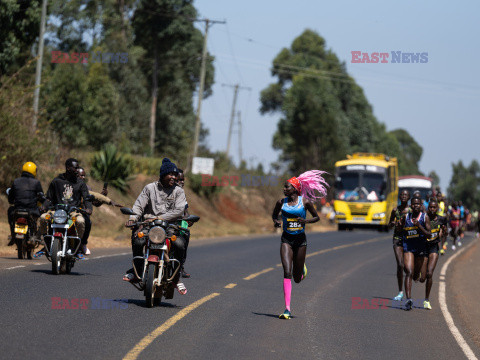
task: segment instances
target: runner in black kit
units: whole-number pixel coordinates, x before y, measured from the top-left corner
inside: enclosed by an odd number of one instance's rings
[[[425,309],[432,309],[429,301],[429,297],[433,281],[433,275],[439,256],[439,242],[446,230],[446,225],[447,223],[446,218],[442,217],[437,214],[438,208],[438,204],[436,198],[431,198],[429,204],[427,215],[430,220],[431,230],[431,237],[427,239],[425,255],[427,259],[424,263],[421,272],[420,282],[426,282],[425,300],[423,304]]]
[[[421,199],[417,198],[413,198],[411,201],[411,205],[412,211],[403,216],[401,220],[401,225],[404,231],[404,258],[405,280],[405,291],[407,299],[405,306],[405,310],[411,310],[413,302],[411,299],[411,290],[413,278],[417,279],[426,259],[424,255],[426,250],[426,238],[430,238],[431,234],[430,219],[425,215],[427,214],[421,211],[422,203]]]
[[[305,265],[305,261],[307,241],[305,234],[305,224],[319,221],[319,217],[315,208],[310,200],[314,200],[318,199],[313,190],[316,190],[320,193],[321,197],[326,197],[326,182],[321,176],[324,172],[316,170],[312,170],[301,174],[298,178],[294,177],[286,181],[284,187],[283,192],[286,197],[278,200],[273,211],[272,217],[275,227],[280,227],[283,221],[283,233],[281,239],[281,245],[280,252],[284,273],[283,287],[284,291],[285,309],[284,313],[279,316],[282,319],[291,319],[290,305],[292,285],[291,280],[293,275],[294,282],[298,283],[307,276],[307,269]],[[306,209],[312,214],[312,219],[306,219]],[[282,222],[278,221],[280,213],[282,216]]]
[[[397,278],[399,293],[393,300],[399,301],[403,299],[403,275],[404,269],[403,254],[404,256],[403,247],[403,230],[400,224],[400,221],[402,217],[411,210],[408,204],[410,198],[410,194],[408,190],[403,190],[400,195],[401,204],[397,207],[393,209],[390,217],[390,221],[388,225],[390,228],[394,227],[393,242],[393,248],[397,264]]]

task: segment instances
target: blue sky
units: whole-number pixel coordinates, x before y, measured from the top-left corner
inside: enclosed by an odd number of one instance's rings
[[[279,156],[271,147],[272,139],[280,114],[262,116],[259,112],[259,92],[276,79],[270,76],[270,67],[273,59],[283,47],[289,47],[292,41],[307,28],[317,31],[341,60],[346,61],[348,71],[363,88],[378,120],[386,124],[387,129],[406,128],[424,150],[420,168],[425,174],[434,169],[440,176],[442,189],[447,188],[451,175],[451,163],[462,159],[467,165],[478,156],[477,148],[480,126],[477,118],[480,113],[480,71],[476,62],[480,57],[480,24],[477,18],[480,8],[480,2],[414,1],[393,2],[377,1],[349,1],[324,2],[310,0],[298,1],[245,1],[196,0],[195,5],[201,16],[216,20],[227,20],[227,25],[217,24],[209,28],[208,51],[216,57],[215,66],[216,70],[214,92],[202,105],[202,121],[210,130],[209,144],[213,150],[225,150],[234,89],[221,84],[238,84],[252,89],[239,91],[237,110],[241,111],[244,159],[251,163],[262,162],[266,168]],[[374,52],[428,52],[428,63],[406,64],[351,64],[351,51]],[[230,153],[238,162],[238,140],[234,133]],[[204,31],[203,22],[198,25]]]

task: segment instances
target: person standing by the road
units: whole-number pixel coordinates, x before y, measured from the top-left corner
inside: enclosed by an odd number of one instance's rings
[[[411,296],[412,280],[418,278],[424,262],[426,260],[424,256],[426,249],[426,237],[431,237],[430,219],[425,215],[427,214],[421,211],[422,205],[421,199],[417,198],[412,198],[411,203],[412,212],[407,213],[402,219],[401,222],[404,232],[404,258],[405,280],[405,291],[407,299],[405,306],[405,310],[411,310],[413,303]]]
[[[185,260],[186,262],[187,253],[190,237],[190,233],[186,234],[185,235],[185,248],[184,255],[181,261],[181,274],[182,278],[190,278],[190,274],[185,272],[184,268]],[[178,169],[178,174],[176,180],[177,185],[184,189],[185,181],[184,171],[182,169]],[[188,201],[186,201],[185,209],[184,214],[184,218],[188,217],[189,216],[188,205]]]
[[[298,283],[307,276],[307,271],[305,263],[307,241],[305,233],[305,224],[319,222],[319,217],[317,212],[311,201],[320,198],[315,195],[315,189],[319,192],[322,198],[326,196],[326,186],[328,186],[322,176],[325,172],[317,170],[312,170],[304,173],[297,177],[293,177],[285,182],[283,192],[286,197],[278,200],[273,211],[272,217],[275,227],[280,227],[282,223],[279,220],[280,213],[282,215],[283,229],[280,252],[284,273],[283,288],[284,292],[285,308],[284,313],[279,316],[282,319],[291,319],[291,307],[290,309],[292,285],[291,280],[293,275],[294,282]],[[306,219],[306,209],[312,215],[312,219]]]
[[[425,256],[427,261],[424,261],[421,271],[421,275],[420,282],[423,283],[426,279],[425,298],[423,305],[425,309],[432,310],[429,297],[433,281],[433,275],[439,256],[439,242],[446,230],[446,219],[438,215],[438,203],[435,198],[431,198],[430,200],[427,214],[430,221],[431,229],[431,237],[427,237]]]
[[[390,217],[390,221],[388,225],[390,228],[394,227],[393,240],[393,248],[397,265],[397,280],[399,292],[397,296],[394,297],[394,300],[399,301],[403,299],[403,281],[404,265],[403,258],[404,254],[403,247],[403,230],[400,223],[401,218],[405,215],[411,210],[407,203],[410,199],[410,195],[409,191],[405,189],[401,191],[400,198],[400,205],[394,209],[393,209]]]

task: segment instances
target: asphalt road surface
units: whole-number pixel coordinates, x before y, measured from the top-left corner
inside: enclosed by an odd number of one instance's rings
[[[431,295],[432,311],[420,309],[424,296],[424,284],[413,283],[413,294],[416,307],[410,312],[402,310],[403,303],[390,300],[397,293],[395,272],[396,268],[390,234],[366,231],[308,234],[307,266],[309,276],[299,284],[292,284],[292,320],[279,320],[278,315],[284,311],[283,292],[283,274],[279,257],[280,235],[197,242],[191,244],[186,269],[193,277],[184,280],[189,293],[183,297],[176,292],[173,300],[163,300],[160,307],[146,308],[142,292],[121,280],[124,271],[130,267],[131,256],[128,249],[97,250],[88,261],[77,262],[70,275],[51,275],[49,263],[44,260],[23,261],[8,259],[0,260],[0,319],[0,358],[8,359],[247,359],[462,359],[467,357],[449,329],[438,301],[440,268],[453,255],[451,251],[438,262]],[[459,326],[459,331],[475,356],[480,358],[480,351]],[[450,267],[445,276],[447,305],[454,295],[449,291]],[[73,307],[82,300],[86,309],[59,309],[67,302]],[[449,309],[454,322],[458,311],[450,304]],[[463,247],[468,247],[474,240],[466,237]]]

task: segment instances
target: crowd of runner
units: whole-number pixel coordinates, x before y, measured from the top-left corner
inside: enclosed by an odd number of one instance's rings
[[[389,227],[394,228],[393,241],[393,246],[397,267],[397,280],[399,293],[393,299],[400,302],[406,296],[405,309],[411,310],[413,302],[411,298],[412,281],[425,283],[425,298],[423,305],[425,309],[431,309],[430,296],[433,280],[433,275],[439,256],[444,255],[448,248],[448,241],[451,240],[451,250],[454,251],[462,245],[462,241],[466,230],[473,231],[479,236],[480,226],[477,210],[471,212],[459,201],[452,201],[450,204],[438,188],[428,199],[422,199],[419,191],[412,194],[407,190],[401,191],[399,198],[400,204],[391,212]],[[402,288],[405,287],[405,295]]]

